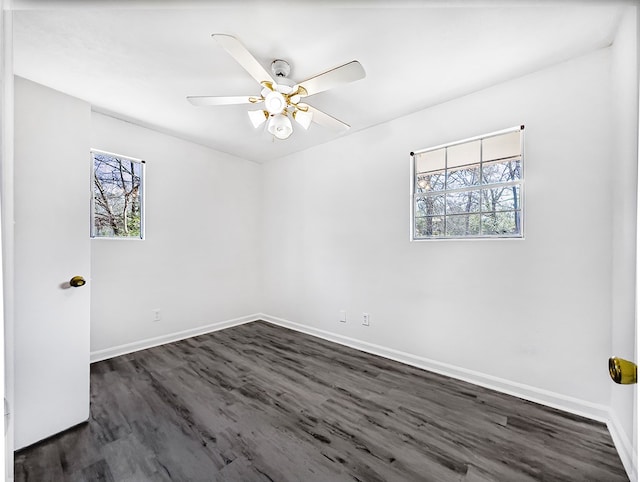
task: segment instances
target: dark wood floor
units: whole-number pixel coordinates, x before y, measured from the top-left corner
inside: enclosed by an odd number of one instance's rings
[[[91,374],[91,421],[15,454],[16,481],[452,481],[469,482],[496,481],[587,481],[610,482],[628,480],[605,426],[592,421],[261,322],[256,322],[93,364]]]

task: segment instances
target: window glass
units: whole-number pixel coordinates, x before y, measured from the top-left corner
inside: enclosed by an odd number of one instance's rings
[[[413,191],[412,239],[486,237],[523,237],[522,222],[523,161],[522,146],[523,125],[519,127],[458,142],[434,149],[427,149],[412,155]]]
[[[91,150],[91,156],[93,165],[92,188],[91,237],[122,238],[135,238],[142,239],[144,235],[143,177],[144,173],[144,162],[139,160],[95,150]]]

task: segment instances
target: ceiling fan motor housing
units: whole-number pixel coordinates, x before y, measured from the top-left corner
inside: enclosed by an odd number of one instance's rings
[[[276,77],[281,78],[287,78],[290,73],[290,67],[289,63],[281,59],[277,59],[272,62],[271,67],[272,72]]]

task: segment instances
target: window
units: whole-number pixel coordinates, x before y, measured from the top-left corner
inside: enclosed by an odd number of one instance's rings
[[[97,238],[115,238],[144,239],[144,208],[143,195],[144,161],[96,150],[91,150],[91,155],[93,167],[92,184],[91,236]]]
[[[412,202],[412,216],[411,239],[488,238],[504,237],[519,238],[523,236],[523,212],[522,207],[523,185],[523,125],[518,127],[466,140],[422,150],[411,154]]]

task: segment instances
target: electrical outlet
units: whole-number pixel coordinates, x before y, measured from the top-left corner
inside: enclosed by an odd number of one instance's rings
[[[341,310],[339,313],[339,321],[341,322],[345,322],[347,321],[346,316],[346,312],[345,310]]]
[[[153,309],[152,311],[153,317],[153,321],[156,322],[161,320],[161,314],[160,309]]]
[[[370,322],[369,314],[367,313],[363,313],[362,320],[362,324],[366,326],[369,326],[370,324],[369,320]]]

